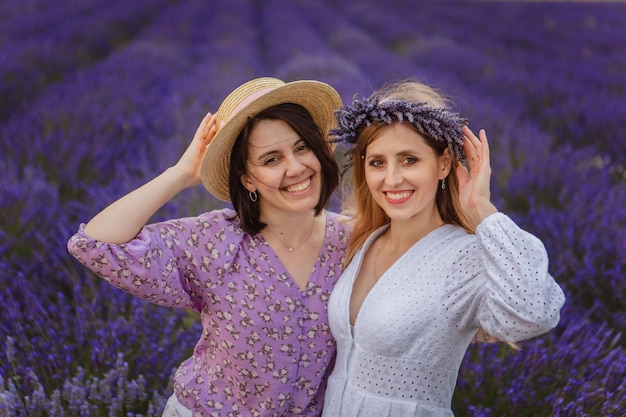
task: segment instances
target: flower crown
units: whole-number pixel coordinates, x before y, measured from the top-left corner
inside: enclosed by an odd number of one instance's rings
[[[376,123],[385,123],[389,125],[395,122],[401,123],[406,122],[415,126],[420,133],[447,145],[452,156],[459,160],[464,159],[463,142],[464,135],[461,128],[468,124],[468,120],[445,108],[432,107],[423,102],[419,103],[409,102],[405,100],[390,100],[380,102],[378,98],[359,99],[354,97],[351,105],[344,104],[340,110],[335,111],[338,127],[331,129],[329,133],[334,137],[330,142],[339,143],[356,144],[358,134],[361,129]],[[354,154],[354,147],[347,152],[348,156]],[[346,170],[352,162],[347,163]]]

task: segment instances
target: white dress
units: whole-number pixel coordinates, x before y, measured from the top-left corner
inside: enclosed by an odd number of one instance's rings
[[[468,345],[479,327],[499,339],[516,342],[545,333],[557,324],[565,298],[563,292],[548,272],[548,258],[544,246],[537,238],[521,229],[503,213],[496,213],[484,220],[473,235],[456,226],[446,225],[439,227],[417,242],[381,276],[364,301],[352,331],[349,319],[349,305],[354,281],[361,266],[364,250],[389,226],[384,226],[373,233],[340,278],[329,300],[329,319],[332,332],[337,341],[337,360],[328,384],[323,413],[323,417],[452,416],[451,403],[459,368]]]

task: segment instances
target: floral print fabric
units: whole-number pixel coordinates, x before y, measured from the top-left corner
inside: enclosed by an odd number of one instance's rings
[[[342,270],[347,239],[346,227],[335,213],[326,212],[326,234],[323,246],[305,289],[301,291],[277,256],[260,234],[252,236],[244,233],[232,209],[222,209],[192,217],[166,221],[145,226],[134,240],[118,245],[95,241],[84,234],[84,224],[68,243],[69,252],[90,269],[115,286],[158,305],[192,309],[200,314],[203,331],[192,356],[182,363],[175,374],[174,391],[181,404],[193,411],[194,416],[312,416],[321,414],[326,376],[332,369],[335,353],[335,344],[328,325],[327,304],[331,292]]]

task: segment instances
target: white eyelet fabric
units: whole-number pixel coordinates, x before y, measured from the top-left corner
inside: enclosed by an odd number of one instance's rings
[[[506,215],[498,212],[484,220],[478,227],[475,236],[451,224],[440,227],[421,239],[384,273],[364,301],[352,330],[349,321],[349,305],[353,284],[362,262],[363,253],[386,226],[374,232],[341,277],[331,296],[329,310],[331,330],[337,341],[338,352],[335,368],[328,382],[323,417],[452,416],[451,401],[461,361],[470,342],[479,327],[500,340],[519,341],[539,335],[556,326],[565,299],[561,289],[548,272],[548,259],[544,246],[537,238],[521,229]]]

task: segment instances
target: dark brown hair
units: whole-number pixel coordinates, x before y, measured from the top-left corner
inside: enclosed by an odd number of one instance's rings
[[[267,225],[260,220],[260,208],[258,203],[250,200],[248,191],[241,182],[241,176],[247,173],[248,148],[250,133],[260,120],[283,120],[291,127],[314,153],[320,163],[322,181],[319,201],[314,212],[316,216],[320,214],[328,202],[339,183],[339,169],[326,137],[327,132],[322,132],[309,113],[304,107],[291,103],[284,103],[269,108],[250,119],[248,123],[242,130],[235,141],[231,155],[229,179],[229,191],[232,204],[240,219],[243,230],[250,234],[257,234]]]

